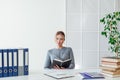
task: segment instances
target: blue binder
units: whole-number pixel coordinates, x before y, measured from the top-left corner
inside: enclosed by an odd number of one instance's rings
[[[3,49],[3,77],[7,77],[8,75],[8,50],[7,49]]]
[[[28,69],[29,61],[29,55],[28,48],[25,48],[24,51],[24,75],[28,75],[29,73],[29,67]]]
[[[11,49],[9,49],[8,52],[8,75],[11,76],[12,76],[13,72],[12,59],[13,50]]]
[[[13,76],[18,76],[18,49],[13,49],[12,60],[13,72]]]
[[[2,68],[2,50],[0,50],[0,77],[2,77],[2,71],[3,73]]]

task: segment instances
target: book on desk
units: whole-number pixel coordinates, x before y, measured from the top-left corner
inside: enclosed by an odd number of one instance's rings
[[[80,73],[83,77],[83,80],[98,79],[100,79],[100,80],[105,78],[103,74],[96,72],[82,72]]]
[[[53,66],[58,65],[60,67],[68,68],[71,62],[71,59],[68,59],[63,61],[58,59],[54,59],[53,62]]]
[[[61,73],[53,72],[51,73],[44,73],[44,75],[57,79],[61,79],[74,77],[74,75],[70,73],[63,73],[65,72]]]
[[[119,77],[120,75],[120,58],[112,57],[102,57],[100,67],[102,69],[102,73],[107,76],[112,77]]]

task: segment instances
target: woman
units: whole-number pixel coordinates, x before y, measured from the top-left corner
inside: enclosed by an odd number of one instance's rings
[[[49,68],[52,69],[50,68],[57,69],[73,69],[75,66],[74,57],[72,49],[69,47],[64,47],[63,44],[65,40],[65,35],[63,31],[58,31],[55,36],[55,41],[57,45],[57,48],[55,48],[48,50],[48,51],[45,64],[44,68]],[[71,63],[68,68],[60,67],[57,65],[53,66],[53,61],[54,59],[58,59],[63,60],[71,59]]]

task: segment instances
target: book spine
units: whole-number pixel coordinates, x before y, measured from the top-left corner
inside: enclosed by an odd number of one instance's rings
[[[105,59],[103,56],[102,61],[113,62],[120,62],[120,59],[118,59],[106,58]]]
[[[102,61],[101,64],[113,65],[117,65],[115,66],[120,65],[120,62],[112,62]]]
[[[120,65],[116,66],[117,65],[108,65],[102,64],[100,65],[104,67],[115,68],[120,68]]]

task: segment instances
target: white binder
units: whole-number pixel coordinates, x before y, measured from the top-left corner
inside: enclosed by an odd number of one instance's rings
[[[25,50],[21,49],[18,49],[18,76],[24,75],[24,65],[23,61],[24,57],[24,52],[23,51]]]

